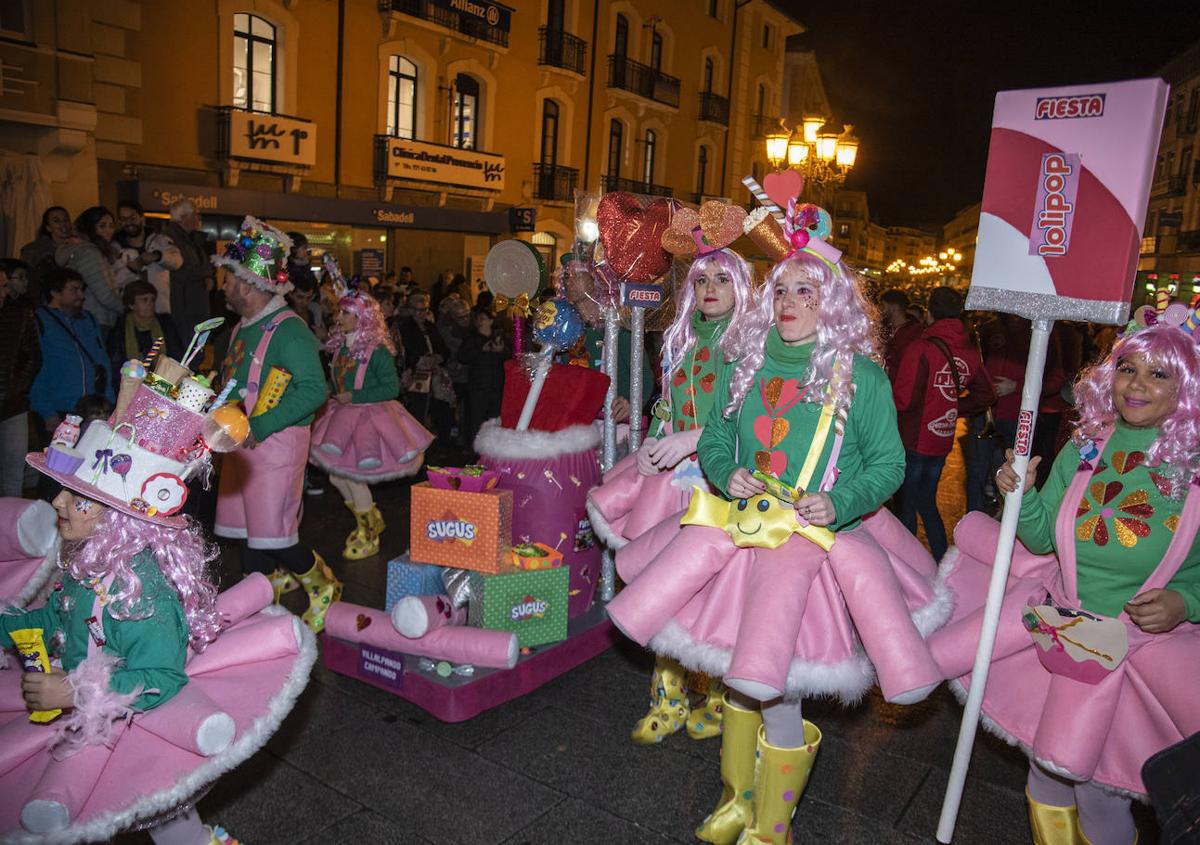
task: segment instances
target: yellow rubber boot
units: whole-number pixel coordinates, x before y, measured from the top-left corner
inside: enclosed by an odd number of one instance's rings
[[[798,802],[804,790],[821,741],[821,732],[814,724],[804,721],[805,745],[795,748],[778,748],[767,744],[763,730],[759,732],[758,743],[759,758],[756,768],[755,777],[752,824],[746,829],[745,842],[757,845],[790,845],[793,841],[791,823]]]
[[[685,670],[676,662],[668,658],[658,657],[651,680],[651,699],[649,712],[639,720],[631,735],[635,745],[651,745],[660,742],[666,737],[685,727],[689,714]]]
[[[377,554],[380,548],[378,536],[369,529],[370,511],[353,511],[357,524],[355,530],[347,537],[343,551],[343,558],[350,560],[359,560]]]
[[[372,534],[376,539],[381,535],[386,528],[386,524],[376,504],[372,506],[368,513],[368,527]]]
[[[722,707],[723,711],[720,772],[723,788],[719,803],[695,832],[697,839],[717,845],[733,845],[751,820],[757,739],[762,725],[761,711],[742,709],[731,703],[726,693]]]
[[[1027,789],[1026,794],[1033,845],[1089,845],[1079,828],[1077,807],[1073,805],[1064,807],[1040,803],[1031,798]]]
[[[689,690],[704,693],[705,699],[701,706],[692,708],[687,725],[687,732],[692,739],[701,740],[719,736],[721,732],[725,687],[719,681],[701,673],[690,673],[689,678]]]
[[[274,570],[268,577],[273,589],[273,600],[275,604],[279,604],[282,595],[293,592],[300,589],[300,584],[292,574],[292,573],[281,567]]]
[[[309,609],[302,615],[302,620],[315,633],[320,633],[324,627],[326,613],[330,605],[341,598],[343,585],[335,576],[320,554],[314,551],[314,566],[299,577],[309,597]]]

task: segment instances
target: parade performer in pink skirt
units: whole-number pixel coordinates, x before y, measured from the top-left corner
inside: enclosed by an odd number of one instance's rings
[[[379,553],[379,537],[386,526],[368,485],[412,475],[422,466],[425,451],[434,438],[397,400],[400,385],[395,360],[396,350],[378,304],[366,290],[348,288],[341,280],[338,317],[324,348],[330,355],[334,394],[315,420],[310,461],[328,473],[356,520],[356,527],[346,540],[342,556],[353,561]],[[326,263],[337,282],[341,276],[331,261]]]
[[[295,617],[273,606],[270,582],[257,573],[218,597],[209,569],[218,553],[191,518],[164,514],[130,491],[178,492],[188,476],[183,464],[135,444],[114,439],[114,432],[98,420],[75,448],[52,446],[49,455],[31,454],[27,462],[66,487],[53,501],[62,548],[59,576],[45,603],[33,609],[0,613],[0,647],[15,647],[21,662],[0,672],[0,841],[65,843],[109,840],[122,831],[146,829],[158,845],[197,845],[234,842],[222,829],[203,826],[193,807],[218,777],[259,750],[279,725],[306,684],[316,651],[314,637]],[[129,487],[148,473],[145,486]]]
[[[836,251],[809,233],[829,217],[814,207],[792,210],[793,237],[758,211],[747,218],[747,232],[778,258],[754,310],[731,330],[730,346],[739,363],[718,386],[719,403],[707,420],[698,448],[704,474],[728,499],[696,490],[680,525],[667,520],[626,545],[617,555],[618,571],[627,586],[607,607],[613,622],[631,638],[692,668],[721,676],[728,687],[722,738],[722,798],[695,835],[707,842],[791,842],[790,822],[820,743],[820,730],[802,718],[801,699],[826,695],[854,703],[870,688],[873,662],[886,698],[902,702],[922,699],[942,679],[921,635],[942,622],[950,609],[934,588],[934,561],[894,519],[876,515],[877,531],[861,525],[900,485],[905,467],[888,380],[879,364],[869,309]]]
[[[1045,845],[1128,845],[1138,837],[1129,808],[1130,798],[1145,799],[1140,767],[1152,754],[1200,730],[1200,548],[1196,541],[1200,515],[1200,336],[1192,332],[1200,316],[1179,303],[1158,314],[1152,307],[1127,328],[1109,356],[1084,373],[1074,388],[1080,416],[1072,440],[1061,450],[1042,489],[1034,489],[1038,457],[1028,464],[1014,556],[982,708],[984,727],[1023,749],[1030,758],[1027,794],[1033,841]],[[960,696],[968,688],[998,533],[998,523],[980,514],[971,514],[958,526],[949,582],[958,599],[953,621],[931,639],[934,654]],[[1010,460],[996,475],[1000,489],[1011,494],[1019,482]]]
[[[243,571],[269,573],[278,595],[303,587],[310,602],[303,621],[319,634],[327,607],[340,597],[342,586],[319,553],[299,541],[305,469],[308,461],[311,422],[328,395],[316,339],[302,318],[289,308],[283,296],[293,288],[287,274],[287,257],[292,244],[285,234],[251,217],[246,217],[237,238],[212,262],[226,268],[224,290],[229,308],[242,317],[233,331],[221,372],[223,385],[236,381],[235,396],[240,398],[250,419],[251,447],[226,455],[221,467],[215,534],[244,541]]]
[[[588,512],[595,532],[614,550],[687,507],[694,485],[712,492],[700,468],[695,449],[729,363],[724,343],[730,323],[744,317],[752,296],[752,270],[730,246],[742,233],[745,210],[710,200],[699,212],[688,209],[677,210],[663,239],[663,247],[678,256],[695,258],[677,295],[676,317],[663,335],[661,397],[653,412],[658,425],[655,435],[646,439],[638,452],[625,458],[606,474],[603,483],[589,493]],[[702,739],[720,735],[724,687],[701,672],[690,676],[675,659],[659,655],[652,675],[650,711],[636,724],[631,736],[636,744],[654,744],[685,727],[692,738]],[[688,697],[695,692],[703,696],[703,702],[694,707]]]

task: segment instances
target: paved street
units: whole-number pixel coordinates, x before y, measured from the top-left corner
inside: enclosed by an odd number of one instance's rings
[[[627,734],[646,704],[650,657],[635,647],[622,647],[600,656],[533,693],[458,725],[443,724],[401,699],[318,666],[298,706],[268,748],[220,782],[199,806],[206,820],[220,823],[251,845],[274,843],[463,843],[467,845],[623,845],[694,842],[690,834],[720,794],[717,739],[697,743],[681,733],[650,749],[631,745]],[[919,707],[889,706],[876,694],[851,711],[822,701],[806,704],[806,716],[824,731],[824,741],[794,823],[798,842],[886,844],[932,842],[961,710],[944,687]],[[977,747],[955,842],[986,845],[1029,842],[1023,795],[1025,760],[1019,752],[984,736]],[[356,563],[340,561],[336,553],[352,521],[332,490],[309,500],[304,532],[323,551],[346,581],[346,600],[382,607],[385,560],[407,548],[407,483],[385,486],[379,498],[389,525],[380,557]],[[938,494],[948,520],[962,515],[961,459],[954,453]]]

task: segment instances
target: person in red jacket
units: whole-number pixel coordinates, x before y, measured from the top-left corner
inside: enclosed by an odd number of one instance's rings
[[[962,322],[963,296],[952,288],[939,286],[932,291],[929,300],[929,312],[933,322],[916,341],[903,350],[893,385],[893,396],[898,412],[898,426],[906,451],[906,474],[899,498],[899,519],[916,535],[918,513],[921,517],[934,559],[940,560],[947,548],[947,536],[936,502],[937,487],[946,457],[953,445],[958,416],[978,413],[993,403],[996,399],[991,379]]]

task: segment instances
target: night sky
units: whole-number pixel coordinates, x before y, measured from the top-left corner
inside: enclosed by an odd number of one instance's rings
[[[804,3],[782,0],[806,28],[806,45],[815,51],[836,121],[853,124],[861,143],[857,165],[845,187],[867,191],[872,216],[886,225],[942,226],[961,208],[980,200],[994,96],[998,90],[1118,80],[1148,76],[1200,38],[1200,4],[1197,0],[1058,2],[958,2],[829,0]]]

